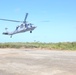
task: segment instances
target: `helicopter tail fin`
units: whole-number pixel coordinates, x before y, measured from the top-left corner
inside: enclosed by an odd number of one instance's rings
[[[8,32],[3,32],[4,35],[8,35]]]

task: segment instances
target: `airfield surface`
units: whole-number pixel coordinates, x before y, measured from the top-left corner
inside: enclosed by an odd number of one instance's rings
[[[30,50],[26,49],[0,49],[0,75],[76,75],[76,51],[64,51],[48,50],[34,50],[28,49]]]

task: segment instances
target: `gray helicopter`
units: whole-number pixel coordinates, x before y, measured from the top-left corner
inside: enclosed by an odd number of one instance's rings
[[[4,35],[11,35],[10,38],[12,38],[12,35],[19,33],[26,32],[26,31],[30,31],[31,34],[32,32],[36,27],[37,26],[31,26],[34,24],[30,23],[27,23],[26,21],[28,14],[27,12],[24,20],[25,21],[20,21],[12,20],[4,19],[0,19],[1,20],[5,21],[18,22],[22,22],[22,24],[16,27],[16,29],[12,32],[8,32],[7,29],[9,28],[5,28],[6,32],[3,32]]]

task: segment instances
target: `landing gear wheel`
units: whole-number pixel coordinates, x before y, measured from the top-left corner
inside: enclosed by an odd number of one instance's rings
[[[32,33],[32,31],[29,32]]]

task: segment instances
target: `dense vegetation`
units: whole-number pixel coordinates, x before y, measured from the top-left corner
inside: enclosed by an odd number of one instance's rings
[[[76,50],[76,42],[66,42],[52,43],[46,43],[32,42],[31,43],[27,42],[23,43],[19,42],[11,43],[12,42],[8,43],[0,43],[0,48],[35,48],[44,49],[48,49],[52,50],[53,49],[58,50],[56,49],[63,50]]]

